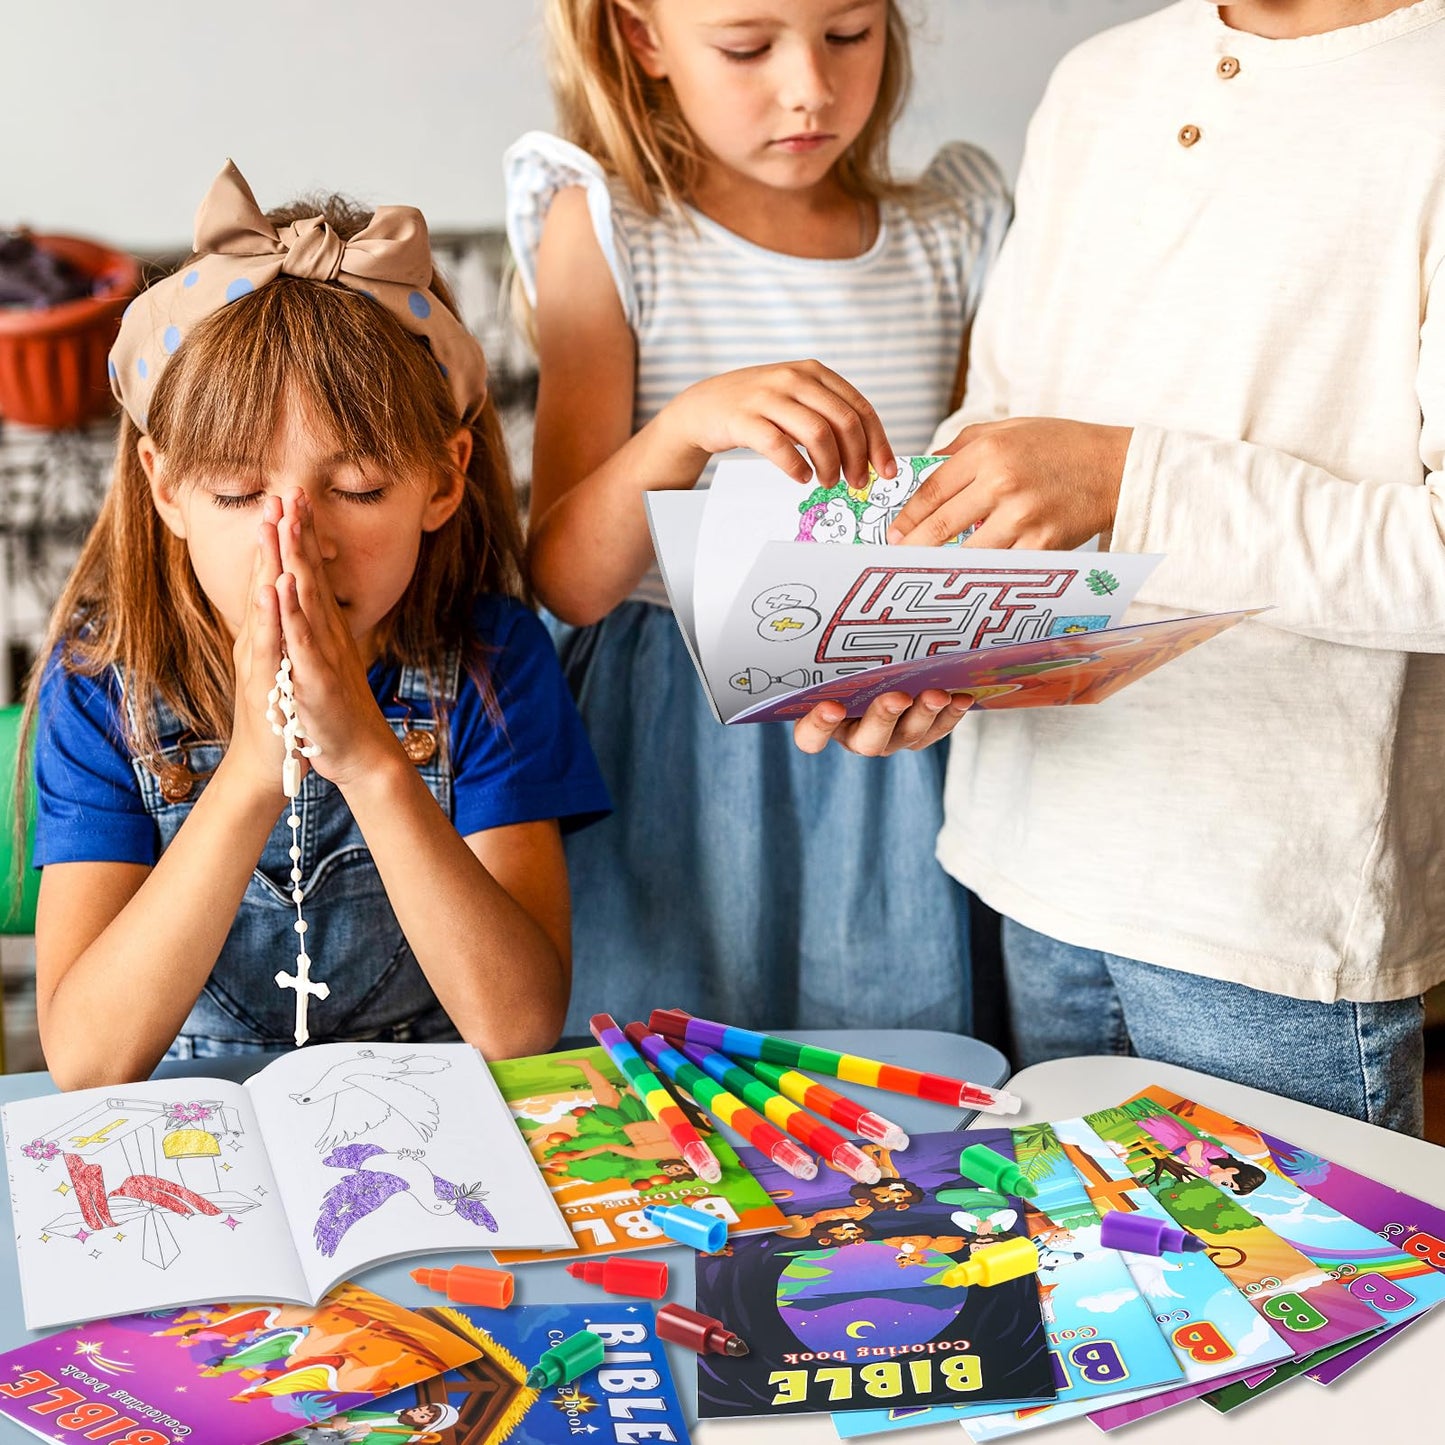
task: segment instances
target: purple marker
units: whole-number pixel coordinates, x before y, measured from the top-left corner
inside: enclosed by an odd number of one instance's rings
[[[1166,1252],[1205,1252],[1208,1247],[1205,1241],[1180,1228],[1145,1214],[1112,1210],[1102,1218],[1099,1241],[1103,1247],[1159,1256]]]

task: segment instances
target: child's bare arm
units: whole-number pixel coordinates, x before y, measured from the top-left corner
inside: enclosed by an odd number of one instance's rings
[[[404,935],[435,994],[462,1036],[491,1059],[547,1051],[560,1034],[570,991],[570,909],[565,862],[557,823],[551,820],[499,827],[462,838],[437,804],[416,769],[398,750],[394,761],[347,784],[343,793],[364,838]]]
[[[591,224],[582,190],[561,191],[548,214],[538,255],[536,319],[541,376],[537,413],[529,558],[538,595],[558,616],[577,625],[595,621],[624,600],[653,560],[642,498],[646,491],[692,487],[712,454],[741,446],[758,451],[799,482],[842,474],[861,487],[870,464],[891,477],[895,464],[883,427],[871,405],[846,380],[812,360],[746,368],[698,382],[684,390],[636,434],[631,434],[636,366],[634,342]],[[812,466],[796,450],[805,447]]]
[[[47,1065],[58,1084],[65,1089],[140,1080],[148,1077],[178,1034],[219,956],[257,860],[282,806],[279,782],[270,798],[258,795],[223,762],[155,867],[127,863],[85,862],[48,865],[43,871],[36,928],[37,1014]]]
[[[603,466],[625,445],[631,433],[636,362],[634,341],[588,215],[585,193],[578,188],[560,191],[548,213],[539,248],[535,318],[540,374],[535,423],[529,526],[529,560],[538,597],[559,616],[578,624],[602,616],[629,592],[650,563],[651,549],[642,508],[639,478]]]
[[[462,838],[433,796],[378,707],[346,617],[332,593],[310,502],[299,492],[288,498],[279,530],[280,557],[286,568],[275,588],[287,653],[294,666],[297,704],[317,753],[309,763],[340,790],[365,841],[405,936],[443,1006],[464,1037],[491,1057],[541,1051],[553,1045],[561,1027],[570,988],[570,922],[566,873],[557,823],[551,819],[499,827]]]

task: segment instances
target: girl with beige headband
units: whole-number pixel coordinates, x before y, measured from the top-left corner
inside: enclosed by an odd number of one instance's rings
[[[330,990],[308,1010],[313,1040],[466,1038],[491,1057],[546,1049],[559,1033],[570,984],[569,903],[559,830],[606,811],[606,796],[546,634],[526,606],[510,473],[481,352],[434,271],[424,219],[409,207],[383,207],[370,217],[334,200],[263,216],[240,174],[228,164],[197,213],[195,256],[132,303],[111,356],[112,386],[122,406],[114,484],[58,606],[28,705],[38,800],[37,1007],[48,1066],[63,1088],[145,1078],[160,1059],[274,1050],[292,1042],[296,1003],[273,979],[294,957],[299,903],[313,976]],[[267,722],[268,698],[284,653],[291,665],[297,713],[316,751],[290,807],[282,793],[282,743]]]

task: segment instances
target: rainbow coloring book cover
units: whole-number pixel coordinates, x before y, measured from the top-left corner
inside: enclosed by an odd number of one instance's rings
[[[1272,1329],[1291,1346],[1295,1359],[1223,1389],[1235,1392],[1230,1398],[1237,1404],[1267,1380],[1272,1388],[1340,1353],[1385,1325],[1380,1313],[1273,1228],[1251,1208],[1251,1196],[1266,1183],[1266,1171],[1234,1156],[1146,1097],[1087,1116],[1087,1121],[1108,1144],[1114,1145],[1135,1179],[1144,1185],[1175,1222],[1207,1242],[1210,1257]],[[1264,1203],[1263,1214],[1274,1212]]]
[[[54,1441],[102,1440],[132,1445],[259,1445],[475,1359],[479,1345],[376,1294],[350,1284],[336,1288],[317,1306],[227,1303],[96,1321],[27,1343],[0,1356],[0,1413],[42,1439]]]
[[[604,1298],[589,1304],[513,1306],[504,1311],[477,1308],[429,1307],[418,1312],[478,1347],[479,1356],[461,1367],[287,1436],[282,1445],[555,1445],[586,1438],[592,1445],[685,1445],[689,1437],[664,1350],[654,1331],[654,1313],[650,1303]],[[550,1347],[585,1329],[602,1336],[605,1348],[604,1364],[571,1382],[540,1391],[525,1384],[527,1371]]]
[[[1141,1386],[1091,1408],[1091,1420],[1102,1429],[1109,1430],[1169,1408],[1244,1375],[1266,1373],[1279,1362],[1294,1360],[1293,1350],[1254,1309],[1206,1253],[1184,1252],[1157,1255],[1120,1251],[1120,1255],[1140,1296],[1148,1302],[1157,1326],[1183,1372],[1182,1383],[1162,1389]],[[1110,1211],[1138,1212],[1167,1224],[1174,1221],[1149,1191],[1127,1170],[1122,1149],[1107,1143],[1082,1119],[1057,1122],[1053,1127],[1101,1218]]]
[[[865,1145],[884,1171],[881,1180],[866,1186],[826,1167],[811,1182],[794,1179],[752,1148],[739,1152],[787,1213],[786,1228],[773,1234],[730,1239],[725,1250],[696,1261],[697,1310],[724,1321],[750,1345],[747,1357],[698,1357],[699,1417],[768,1416],[958,1403],[1050,1401],[1056,1397],[1036,1279],[1031,1274],[984,1288],[945,1285],[939,1277],[971,1256],[974,1247],[1025,1234],[1026,1202],[982,1186],[960,1170],[960,1150],[968,1144],[1008,1142],[1007,1130],[914,1135],[906,1152]]]
[[[725,1219],[731,1234],[774,1229],[784,1222],[782,1213],[706,1116],[683,1097],[679,1102],[722,1164],[722,1179],[716,1184],[703,1183],[680,1157],[667,1130],[655,1121],[600,1046],[495,1062],[489,1068],[573,1236],[578,1257],[655,1247],[669,1243],[658,1227],[643,1218],[642,1209],[649,1204],[685,1204]],[[555,1250],[495,1250],[497,1262],[508,1265],[544,1259]]]
[[[645,499],[652,539],[672,609],[719,722],[742,723],[797,718],[823,700],[839,700],[854,717],[885,691],[967,690],[982,709],[1094,704],[1250,615],[1249,610],[1122,624],[1127,605],[1161,559],[1157,555],[971,548],[886,546],[887,529],[907,500],[945,457],[898,457],[896,477],[801,487],[764,459],[719,461],[707,489],[649,492]]]
[[[1389,1238],[1382,1238],[1368,1222],[1358,1217],[1357,1198],[1346,1197],[1347,1211],[1276,1164],[1271,1151],[1258,1135],[1218,1112],[1155,1085],[1135,1098],[1154,1102],[1229,1157],[1258,1168],[1263,1176],[1249,1197],[1252,1212],[1324,1271],[1332,1273],[1355,1298],[1371,1306],[1386,1326],[1403,1326],[1445,1299],[1445,1275],[1439,1274],[1419,1248],[1408,1251]],[[1383,1332],[1306,1371],[1316,1383],[1330,1383],[1378,1348],[1386,1336]],[[1219,1403],[1229,1404],[1235,1395],[1225,1395]]]

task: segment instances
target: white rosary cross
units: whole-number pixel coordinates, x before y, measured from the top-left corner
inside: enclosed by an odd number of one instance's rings
[[[311,980],[309,971],[312,960],[306,951],[304,938],[308,928],[300,907],[305,896],[300,886],[302,874],[298,831],[301,821],[293,803],[300,790],[300,758],[317,756],[321,750],[305,736],[296,711],[290,659],[283,655],[274,686],[268,694],[267,718],[274,733],[283,738],[285,749],[282,776],[283,793],[293,802],[287,820],[292,839],[289,854],[291,861],[292,899],[296,906],[296,919],[293,925],[299,941],[295,975],[278,970],[274,980],[280,988],[293,988],[296,992],[295,1043],[299,1047],[309,1040],[307,1020],[309,997],[325,1000],[329,995],[329,985]]]

